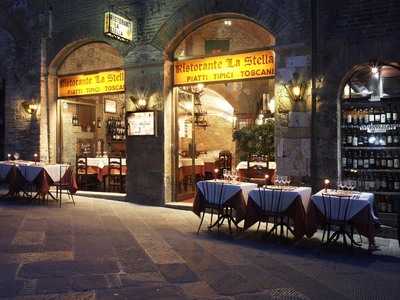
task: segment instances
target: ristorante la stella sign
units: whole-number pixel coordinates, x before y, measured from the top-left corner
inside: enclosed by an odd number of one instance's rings
[[[275,54],[273,50],[263,50],[254,52],[219,56],[209,57],[199,59],[176,61],[174,63],[174,85],[183,85],[210,82],[223,81],[240,80],[256,78],[271,77],[275,76]]]
[[[119,69],[117,70],[113,70],[100,72],[96,73],[86,74],[82,74],[63,76],[59,77],[58,82],[58,97],[67,97],[85,95],[89,95],[107,93],[121,92],[125,91],[125,75],[124,70]]]

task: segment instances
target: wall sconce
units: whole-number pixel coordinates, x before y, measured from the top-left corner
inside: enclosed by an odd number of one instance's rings
[[[33,115],[37,113],[40,107],[40,104],[33,101],[33,100],[31,101],[24,101],[22,102],[22,106],[25,112],[31,115]]]
[[[296,72],[294,73],[293,74],[293,79],[288,82],[287,84],[283,84],[287,92],[290,99],[291,100],[295,102],[304,100],[305,92],[307,88],[307,82],[300,80],[300,75]]]
[[[130,96],[130,100],[133,102],[136,107],[138,111],[143,111],[147,110],[148,102],[146,98],[142,96],[138,97],[132,96]]]

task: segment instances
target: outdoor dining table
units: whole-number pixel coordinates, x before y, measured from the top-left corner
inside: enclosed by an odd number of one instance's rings
[[[217,180],[208,180],[206,181],[199,181],[196,186],[197,186],[196,193],[193,205],[193,212],[200,217],[201,213],[205,211],[208,205],[208,204],[217,205],[221,207],[227,207],[235,210],[235,224],[236,224],[245,218],[246,212],[246,204],[250,191],[257,188],[257,184],[245,182],[241,182]]]
[[[72,168],[68,165],[54,164],[49,164],[27,161],[4,161],[0,163],[0,179],[9,185],[9,190],[7,195],[14,196],[21,192],[26,196],[28,195],[25,187],[28,185],[35,186],[36,195],[32,198],[43,198],[48,195],[55,199],[55,198],[50,192],[50,187],[56,183],[61,182],[64,186],[68,186],[71,193],[75,193],[77,189],[77,185],[74,177]]]
[[[249,194],[247,205],[247,211],[244,225],[244,229],[249,228],[257,222],[262,220],[264,213],[263,209],[268,208],[278,213],[281,213],[293,220],[294,226],[293,232],[296,239],[302,238],[306,233],[306,214],[310,202],[311,192],[312,192],[311,187],[301,187],[279,186],[268,186],[265,188],[260,188],[252,190]],[[280,193],[279,197],[279,201],[272,196],[276,192]]]
[[[379,225],[379,219],[374,213],[373,208],[374,194],[370,193],[349,191],[327,190],[324,189],[313,195],[310,202],[307,217],[308,228],[307,229],[307,236],[310,237],[317,231],[318,227],[323,226],[326,221],[326,217],[324,213],[323,193],[331,194],[331,197],[335,198],[335,195],[339,196],[345,194],[351,197],[351,203],[349,206],[349,210],[345,218],[348,222],[352,224],[357,231],[368,238],[371,244],[373,244],[376,229]],[[330,209],[330,215],[336,215],[336,211],[340,209],[338,205],[333,205]],[[339,212],[342,214],[345,212]]]

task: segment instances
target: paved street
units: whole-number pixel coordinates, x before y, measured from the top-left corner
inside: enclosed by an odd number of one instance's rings
[[[296,245],[272,239],[265,239],[254,230],[231,238],[225,233],[207,232],[206,227],[199,235],[195,234],[199,220],[192,212],[166,208],[141,206],[124,202],[76,197],[76,206],[66,203],[61,209],[52,203],[47,206],[20,204],[0,203],[0,297],[15,299],[397,299],[400,294],[400,251],[396,241],[378,239],[381,250],[372,255],[363,250],[322,249],[317,239],[302,242]]]

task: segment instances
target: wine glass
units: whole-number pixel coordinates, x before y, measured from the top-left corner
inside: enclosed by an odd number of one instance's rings
[[[223,169],[223,178],[225,182],[227,179],[227,170],[225,169]]]
[[[276,185],[280,186],[282,182],[282,180],[281,176],[277,175],[275,179],[275,185]]]
[[[19,160],[20,156],[21,155],[17,152],[15,152],[14,155],[15,160]]]

